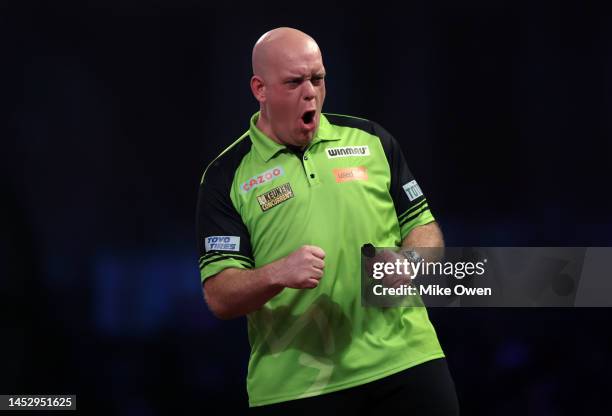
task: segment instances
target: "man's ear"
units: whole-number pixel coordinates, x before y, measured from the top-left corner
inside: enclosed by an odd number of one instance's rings
[[[266,98],[265,89],[265,85],[263,79],[257,75],[253,75],[250,82],[251,89],[254,96],[259,102],[265,102],[265,96]]]

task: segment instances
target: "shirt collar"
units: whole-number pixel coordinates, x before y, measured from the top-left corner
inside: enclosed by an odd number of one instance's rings
[[[262,158],[266,162],[273,158],[277,153],[287,148],[286,146],[275,142],[261,131],[256,125],[260,112],[257,112],[251,117],[250,122],[249,135],[254,146],[257,152]],[[321,113],[319,126],[315,135],[308,148],[321,141],[331,141],[340,140],[341,138],[334,134],[332,126],[324,115]]]

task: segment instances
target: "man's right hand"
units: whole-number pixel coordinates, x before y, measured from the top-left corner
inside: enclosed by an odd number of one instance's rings
[[[222,319],[229,319],[244,315],[258,310],[272,298],[280,293],[284,288],[307,289],[316,288],[323,275],[325,253],[321,248],[314,246],[303,246],[291,254],[259,268],[247,270],[236,268],[228,268],[209,278],[204,283],[205,298],[210,308],[216,316]]]
[[[325,253],[320,247],[308,245],[304,245],[292,253],[282,259],[280,263],[281,269],[278,278],[278,283],[285,287],[300,289],[309,289],[317,287],[323,275]]]

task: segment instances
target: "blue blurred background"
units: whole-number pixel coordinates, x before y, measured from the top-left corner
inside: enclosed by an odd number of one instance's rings
[[[607,246],[612,242],[610,167],[612,124],[612,23],[606,8],[585,2],[411,1],[400,11],[362,2],[343,7],[308,2],[295,9],[233,3],[213,10],[194,0],[128,2],[31,2],[9,7],[3,1],[0,18],[2,118],[0,280],[2,328],[0,393],[77,393],[79,408],[86,414],[129,415],[204,414],[214,409],[238,410],[246,408],[245,376],[249,350],[245,320],[217,321],[205,307],[197,268],[195,206],[199,181],[205,165],[244,130],[257,105],[248,88],[251,47],[262,33],[277,26],[295,26],[312,35],[320,44],[328,74],[325,111],[363,116],[381,123],[402,143],[407,159],[445,233],[448,245]],[[610,309],[434,309],[430,311],[455,379],[464,415],[543,415],[604,414],[611,411],[612,338]]]

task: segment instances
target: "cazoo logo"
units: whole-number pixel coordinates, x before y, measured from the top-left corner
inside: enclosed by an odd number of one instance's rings
[[[276,178],[284,175],[284,171],[282,167],[279,166],[268,170],[258,175],[254,176],[243,183],[240,188],[244,192],[248,192],[253,189],[259,186]]]

